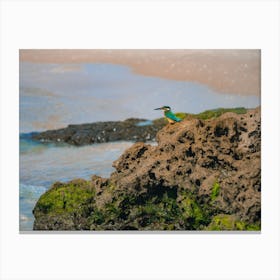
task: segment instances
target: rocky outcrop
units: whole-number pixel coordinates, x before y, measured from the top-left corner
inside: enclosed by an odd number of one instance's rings
[[[143,143],[136,143],[123,154],[118,160],[114,162],[115,172],[107,179],[94,176],[91,181],[72,181],[66,184],[57,183],[47,192],[41,196],[34,209],[35,222],[34,230],[192,230],[259,230],[261,218],[261,171],[260,158],[261,136],[260,107],[244,114],[226,113],[216,119],[204,120],[193,119],[167,125],[157,133],[156,137],[158,145],[154,146]]]
[[[54,130],[50,130],[38,133],[32,136],[33,139],[43,142],[63,142],[78,146],[96,143],[100,143],[116,141],[140,141],[145,142],[154,140],[159,129],[161,129],[165,124],[165,120],[151,121],[144,119],[137,119],[131,118],[124,121],[95,122],[95,123],[71,125],[65,128]]]

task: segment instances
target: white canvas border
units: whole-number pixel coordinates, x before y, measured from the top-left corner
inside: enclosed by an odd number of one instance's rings
[[[83,1],[12,1],[1,1],[1,194],[1,279],[279,279],[279,221],[279,75],[279,1],[155,1],[149,2]],[[215,48],[253,48],[262,50],[262,234],[245,234],[146,234],[76,235],[72,234],[46,235],[19,235],[18,218],[18,50],[22,48],[171,48]]]

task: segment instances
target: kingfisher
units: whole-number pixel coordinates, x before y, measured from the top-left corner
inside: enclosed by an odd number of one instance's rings
[[[162,106],[162,107],[154,109],[155,110],[163,110],[164,112],[164,114],[170,124],[171,123],[180,122],[181,120],[180,118],[176,117],[174,113],[172,112],[170,107],[168,106]]]

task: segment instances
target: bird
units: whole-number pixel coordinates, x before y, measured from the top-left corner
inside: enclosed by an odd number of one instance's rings
[[[168,106],[162,106],[162,107],[154,109],[155,110],[163,110],[164,112],[164,114],[170,124],[171,123],[180,122],[181,120],[180,118],[176,117],[176,115],[172,112],[170,107]]]

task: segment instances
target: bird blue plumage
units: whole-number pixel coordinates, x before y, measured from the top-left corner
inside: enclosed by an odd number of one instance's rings
[[[165,117],[167,118],[168,122],[173,123],[182,121],[181,120],[181,119],[177,117],[176,116],[171,110],[172,109],[168,106],[163,106],[159,108],[154,109],[157,110],[163,110],[164,112]]]
[[[166,111],[165,113],[164,111],[164,114],[166,118],[171,120],[172,121],[179,122],[182,120],[180,118],[176,117],[176,115],[170,111]]]

